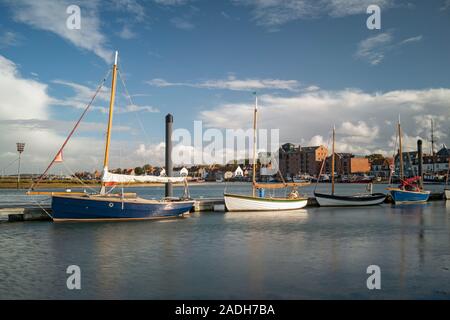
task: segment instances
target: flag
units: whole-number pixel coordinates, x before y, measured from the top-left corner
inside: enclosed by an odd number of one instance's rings
[[[63,162],[63,160],[62,149],[57,155],[55,158],[54,162]]]

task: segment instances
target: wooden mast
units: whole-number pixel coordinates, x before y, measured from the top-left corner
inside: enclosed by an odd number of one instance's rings
[[[448,168],[446,178],[446,185],[448,184],[450,171],[450,155],[448,158]]]
[[[252,186],[252,194],[254,198],[256,195],[256,147],[257,141],[256,137],[257,121],[257,115],[258,99],[255,91],[255,105],[254,109],[253,126],[253,159]]]
[[[398,125],[399,145],[399,149],[400,165],[400,179],[403,180],[404,176],[403,158],[402,145],[402,134],[400,120],[400,116],[399,114]]]
[[[110,145],[112,126],[113,115],[115,96],[116,85],[117,69],[118,51],[115,52],[115,57],[112,74],[112,78],[111,91],[109,109],[109,115],[107,131],[106,137],[106,141],[104,159],[104,164],[103,169],[105,173],[108,169],[109,159]],[[105,185],[102,181],[101,195],[105,193]]]
[[[334,195],[335,185],[335,174],[334,176],[335,168],[335,126],[333,126],[333,132],[332,137],[333,141],[332,146],[332,162],[331,166],[332,188],[332,195]]]

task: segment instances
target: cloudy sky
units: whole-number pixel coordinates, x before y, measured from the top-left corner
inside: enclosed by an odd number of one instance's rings
[[[327,144],[330,129],[334,124],[337,129],[337,150],[362,154],[377,152],[392,154],[395,140],[394,125],[400,113],[408,148],[414,148],[416,138],[422,138],[429,151],[430,117],[434,119],[438,144],[450,144],[450,1],[350,0],[124,0],[100,1],[0,0],[0,170],[13,174],[16,166],[8,165],[16,159],[15,142],[26,142],[23,164],[27,172],[41,172],[51,159],[110,67],[114,50],[119,50],[119,69],[131,98],[129,99],[119,78],[117,108],[114,120],[111,167],[137,166],[146,163],[160,164],[163,158],[164,116],[170,112],[174,115],[176,128],[192,129],[194,120],[202,120],[205,128],[250,128],[251,117],[254,90],[258,92],[260,104],[260,128],[280,128],[280,141],[306,145]],[[110,82],[109,78],[81,126],[64,151],[65,162],[54,170],[101,169]],[[381,30],[368,30],[366,9],[372,3],[381,7]],[[81,29],[73,30],[66,28],[67,9],[73,3],[81,8]]]

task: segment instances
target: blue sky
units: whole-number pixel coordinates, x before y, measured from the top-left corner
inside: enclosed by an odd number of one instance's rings
[[[188,0],[42,1],[0,1],[0,53],[4,79],[0,80],[2,95],[12,95],[0,104],[2,128],[9,133],[0,140],[0,168],[15,159],[15,143],[17,139],[27,140],[29,157],[23,161],[30,170],[38,171],[48,162],[89,99],[91,93],[110,67],[112,52],[119,49],[119,67],[134,102],[132,109],[119,81],[114,137],[114,165],[139,165],[143,162],[158,163],[162,160],[161,143],[164,139],[164,115],[170,111],[175,116],[175,127],[192,129],[194,120],[202,120],[205,126],[221,128],[246,128],[251,126],[252,91],[256,90],[261,98],[261,127],[280,129],[281,142],[288,141],[304,145],[326,143],[330,127],[335,123],[338,130],[338,149],[361,154],[372,152],[392,153],[394,135],[392,122],[401,112],[408,144],[412,147],[418,137],[428,139],[429,118],[434,117],[439,143],[449,143],[450,85],[450,1],[346,0],[226,0],[220,1]],[[98,167],[101,161],[106,114],[100,110],[108,105],[108,90],[96,101],[83,126],[66,150],[72,157],[71,167]],[[381,9],[381,30],[369,30],[366,26],[368,4],[378,4]],[[69,30],[65,26],[68,15],[65,10],[72,3],[81,8],[81,30]],[[141,130],[139,121],[144,125],[146,134]],[[30,93],[28,85],[36,89]]]

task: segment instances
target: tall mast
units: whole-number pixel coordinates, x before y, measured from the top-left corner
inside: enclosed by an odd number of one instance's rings
[[[434,129],[433,120],[431,117],[430,122],[431,120],[431,152],[433,164],[433,174],[435,171],[435,159],[434,144],[435,140],[434,139]]]
[[[400,120],[400,116],[399,114],[398,125],[399,145],[399,149],[400,165],[400,178],[402,181],[404,176],[403,169],[404,171],[403,164],[403,160],[402,143],[402,134]]]
[[[335,169],[335,126],[333,126],[333,132],[332,136],[333,140],[332,145],[332,162],[331,167],[332,189],[332,195],[334,195],[335,185],[335,173],[334,175]]]
[[[117,71],[118,50],[115,53],[115,58],[112,73],[112,78],[111,91],[109,109],[109,115],[107,131],[106,137],[106,141],[104,159],[104,163],[103,168],[105,172],[108,170],[109,158],[110,147],[110,143],[112,127],[113,114],[115,97]],[[103,194],[105,190],[105,186],[102,182],[102,188],[101,193]]]
[[[257,123],[257,117],[258,99],[255,91],[255,105],[254,109],[253,126],[253,168],[252,181],[253,179],[252,187],[252,191],[253,197],[255,197],[256,171],[256,147],[257,141],[256,137]]]
[[[446,178],[446,185],[448,184],[450,171],[450,155],[448,158],[448,168]]]

